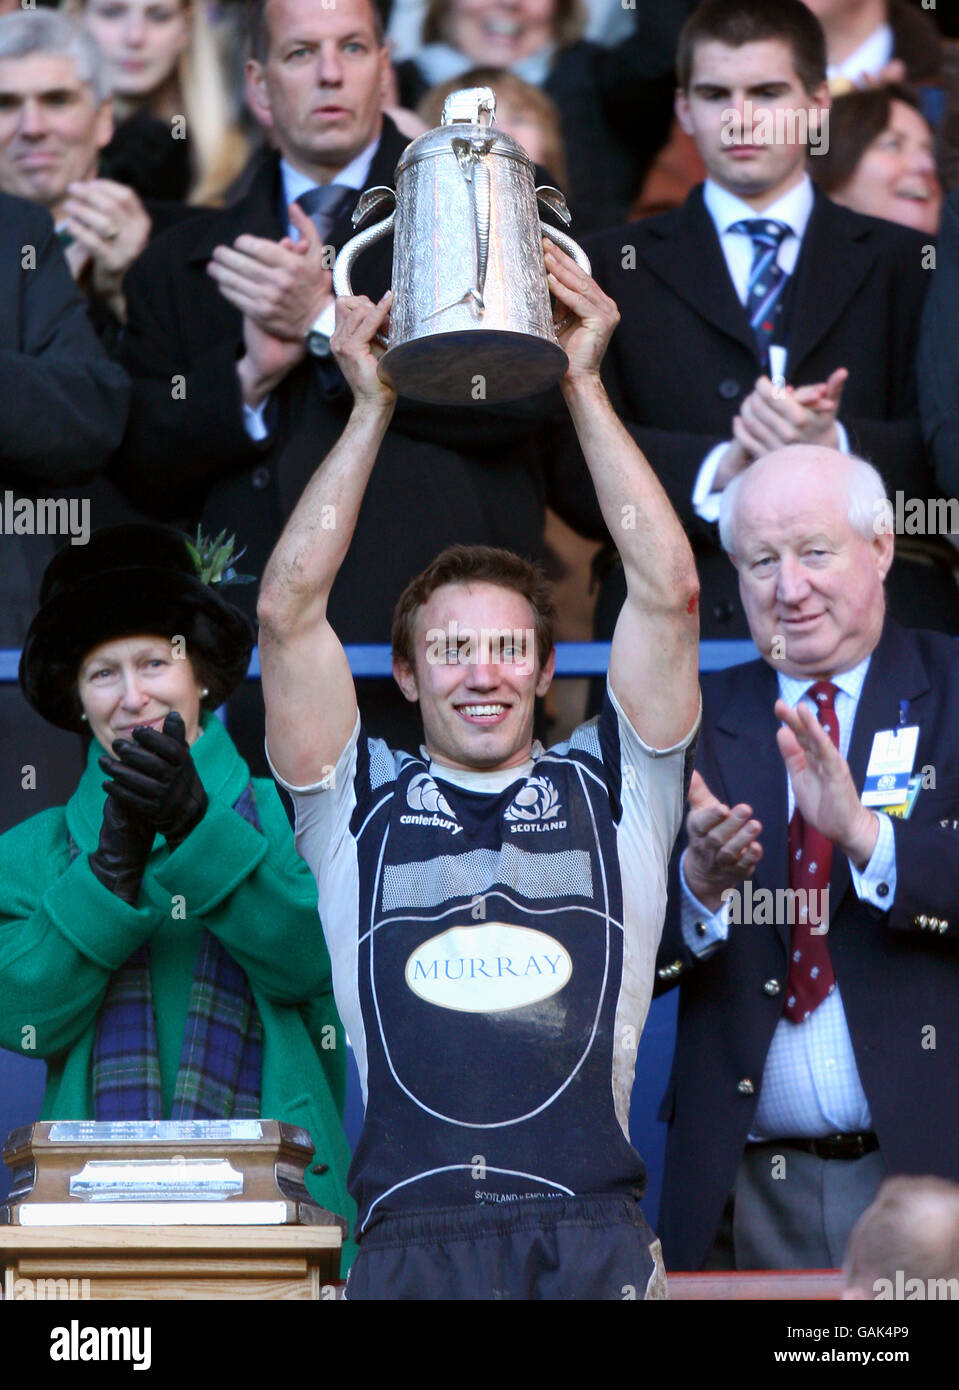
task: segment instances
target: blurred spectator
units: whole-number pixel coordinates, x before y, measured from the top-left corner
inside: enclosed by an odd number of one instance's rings
[[[501,66],[545,90],[560,110],[569,175],[567,193],[577,233],[622,222],[644,172],[668,132],[673,85],[672,66],[675,38],[665,25],[647,32],[640,25],[630,38],[612,50],[581,39],[582,17],[576,0],[430,0],[423,31],[424,46],[415,58],[396,65],[400,103],[414,108],[429,87],[458,77],[475,66]]]
[[[583,37],[598,44],[611,46],[629,37],[634,26],[635,5],[628,7],[619,0],[586,0]],[[387,31],[392,54],[396,60],[415,58],[422,45],[422,29],[428,6],[427,0],[393,0]],[[676,0],[637,0],[641,10],[643,6],[676,4]],[[679,0],[688,8],[695,0]]]
[[[845,1286],[843,1299],[959,1299],[959,1184],[932,1176],[897,1176],[884,1180],[873,1203],[865,1210],[852,1231],[844,1263]],[[907,1280],[919,1281],[921,1293],[915,1284],[908,1285]]]
[[[833,95],[838,95],[870,81],[925,81],[936,76],[940,67],[941,41],[939,31],[930,17],[915,9],[905,0],[804,0],[822,24],[825,33],[828,59],[827,73]]]
[[[105,64],[95,40],[76,20],[53,11],[30,10],[0,18],[0,190],[26,198],[46,208],[53,218],[73,277],[90,301],[95,324],[101,337],[112,337],[126,316],[122,287],[124,274],[149,241],[152,220],[135,192],[121,184],[96,177],[99,154],[112,137],[113,123]]]
[[[680,206],[695,186],[704,180],[706,170],[692,137],[674,119],[666,142],[651,165],[638,195],[630,210],[630,220],[636,220],[670,211]]]
[[[461,88],[490,87],[496,97],[495,125],[519,143],[534,163],[544,168],[562,189],[568,185],[560,115],[556,105],[546,93],[504,69],[487,67],[472,69],[431,89],[420,102],[417,112],[429,129],[440,125],[444,102],[451,93]]]
[[[854,92],[834,99],[829,115],[829,142],[809,160],[809,173],[817,185],[837,203],[854,211],[907,225],[931,236],[937,234],[942,210],[942,190],[935,166],[933,133],[910,89],[895,84]]]
[[[72,282],[46,211],[27,202],[0,192],[0,495],[3,512],[2,566],[0,570],[0,648],[20,647],[36,605],[42,573],[58,544],[73,539],[82,544],[94,521],[78,497],[71,508],[62,494],[67,485],[95,477],[119,442],[128,408],[128,383],[122,370],[106,358],[88,322],[83,299]],[[0,686],[0,831],[61,800],[79,775],[81,750],[75,737],[53,732],[27,708],[15,687]]]
[[[97,40],[108,62],[117,130],[102,157],[101,173],[132,188],[142,197],[190,201],[198,204],[217,203],[242,169],[249,151],[235,119],[235,105],[218,51],[216,33],[201,0],[64,0],[63,8],[79,15]]]
[[[958,188],[950,195],[945,204],[935,270],[925,307],[919,346],[918,365],[919,395],[923,433],[931,453],[939,488],[951,497],[959,496],[959,192]]]

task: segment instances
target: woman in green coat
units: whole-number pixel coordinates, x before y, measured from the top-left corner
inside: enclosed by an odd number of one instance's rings
[[[214,711],[245,674],[253,644],[252,625],[200,571],[202,558],[179,533],[147,524],[96,531],[87,546],[60,550],[44,574],[40,608],[25,639],[19,676],[26,698],[51,723],[93,735],[85,773],[67,806],[42,812],[0,837],[0,1046],[48,1061],[43,1119],[193,1119],[261,1116],[303,1126],[317,1147],[306,1181],[314,1200],[353,1221],[344,1181],[349,1155],[342,1124],[346,1044],[333,999],[330,964],[317,915],[315,883],[294,849],[289,824],[272,781],[253,779]]]

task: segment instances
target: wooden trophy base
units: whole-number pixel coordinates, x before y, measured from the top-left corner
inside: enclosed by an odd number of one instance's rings
[[[137,1300],[332,1300],[340,1297],[339,1268],[342,1239],[338,1226],[286,1226],[92,1226],[0,1227],[0,1258],[4,1300],[46,1299]]]

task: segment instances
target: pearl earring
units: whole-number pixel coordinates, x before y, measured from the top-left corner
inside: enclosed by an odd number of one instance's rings
[[[201,698],[205,698],[209,696],[209,689],[205,687],[200,691]]]
[[[80,716],[81,722],[87,722],[88,716],[84,711]]]

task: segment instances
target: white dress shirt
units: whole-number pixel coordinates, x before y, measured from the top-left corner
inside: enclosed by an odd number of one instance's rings
[[[871,1129],[871,1116],[859,1076],[837,981],[827,998],[799,1025],[781,1017],[768,1051],[750,1140],[856,1132]],[[861,872],[850,862],[851,881],[858,897],[888,912],[894,900],[896,887],[895,843],[891,820],[885,813],[878,813],[880,829],[872,856]],[[728,936],[728,907],[712,915],[687,887],[682,860],[680,866],[682,935],[688,948],[702,960],[711,955]],[[830,677],[839,690],[834,704],[839,725],[839,752],[847,759],[859,698],[872,656],[849,671]],[[779,674],[779,696],[794,708],[804,699],[810,709],[817,707],[808,692],[814,682]],[[787,776],[788,818],[792,816],[796,799]],[[705,925],[705,934],[697,933],[696,924]],[[748,925],[737,930],[753,930]]]
[[[894,53],[894,37],[892,29],[887,23],[878,28],[852,53],[841,63],[834,65],[827,65],[827,76],[829,80],[840,77],[845,78],[854,83],[858,83],[864,76],[875,76],[892,60]]]

